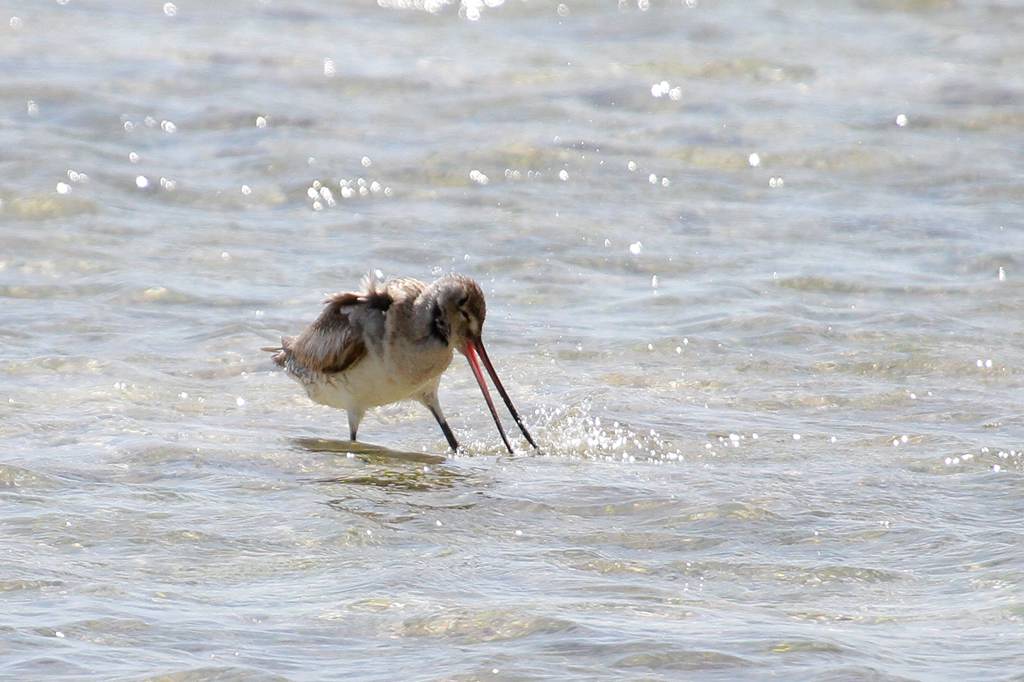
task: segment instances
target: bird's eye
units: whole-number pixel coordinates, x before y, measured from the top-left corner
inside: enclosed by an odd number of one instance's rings
[[[459,300],[457,304],[460,308],[465,306],[468,302],[468,295],[469,294],[465,295]]]
[[[464,320],[464,321],[469,322],[470,318],[468,313],[466,311],[462,310],[460,312]]]

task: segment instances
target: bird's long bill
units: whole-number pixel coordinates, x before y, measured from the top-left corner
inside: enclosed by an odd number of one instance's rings
[[[508,440],[490,395],[488,387],[484,378],[477,358],[477,354],[474,342],[469,340],[466,345],[465,354],[468,360],[478,384],[482,392],[500,435],[509,453],[512,454],[513,450]],[[482,350],[482,343],[480,347]]]
[[[493,366],[483,345],[479,339],[476,343],[476,348],[489,374],[508,409],[523,434],[527,440],[534,449],[538,449],[538,447],[528,431],[521,417],[510,398],[499,378],[497,373]]]

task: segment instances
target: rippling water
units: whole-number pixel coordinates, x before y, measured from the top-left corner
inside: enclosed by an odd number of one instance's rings
[[[32,1],[0,5],[0,678],[176,679],[1024,679],[1024,357],[1021,342],[1024,296],[1024,7],[1018,2],[883,0],[825,3],[615,2],[196,2]],[[480,279],[489,295],[488,347],[544,450],[506,457],[463,362],[442,383],[442,401],[468,453],[447,458],[443,436],[421,406],[395,405],[368,416],[359,435],[378,447],[347,448],[345,415],[310,403],[258,350],[313,318],[324,293],[351,288],[368,268],[428,279],[452,268]]]

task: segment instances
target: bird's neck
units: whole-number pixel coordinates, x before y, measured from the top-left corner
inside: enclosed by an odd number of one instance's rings
[[[438,280],[427,287],[417,298],[414,303],[414,325],[417,332],[417,336],[426,340],[432,340],[449,346],[450,338],[450,327],[446,316],[440,305],[441,284],[442,280]]]

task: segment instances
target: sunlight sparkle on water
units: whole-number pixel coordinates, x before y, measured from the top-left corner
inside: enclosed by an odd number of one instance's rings
[[[636,256],[641,254],[643,250],[643,246],[642,242],[639,241],[629,244],[629,251],[632,255]]]
[[[163,11],[166,16],[172,17],[176,16],[177,12],[177,8],[175,4],[170,2],[168,2],[163,5]]]
[[[901,127],[905,127],[908,123],[908,119],[906,115],[901,113],[896,117],[895,121],[897,126]]]
[[[760,165],[761,161],[760,157],[758,153],[751,153],[748,158],[748,162],[751,167],[756,167]]]
[[[141,189],[147,188],[149,184],[149,181],[147,177],[142,175],[136,176],[135,182],[136,186]]]

